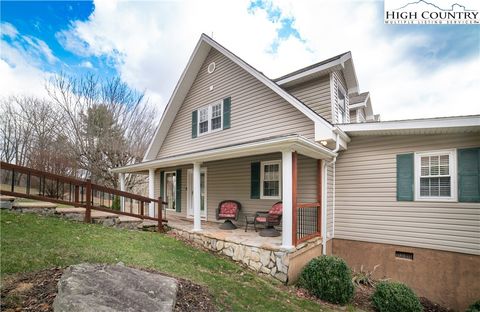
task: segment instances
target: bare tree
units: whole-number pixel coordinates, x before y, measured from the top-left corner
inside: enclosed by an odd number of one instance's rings
[[[141,161],[154,130],[155,110],[148,105],[144,98],[144,94],[133,91],[118,78],[101,81],[92,75],[81,78],[71,78],[61,75],[56,77],[47,84],[47,90],[52,100],[60,109],[61,119],[65,124],[65,128],[69,130],[67,136],[80,169],[85,177],[89,177],[95,182],[118,188],[118,176],[110,172],[110,168],[131,164]],[[138,175],[129,175],[126,182],[129,189],[143,182],[144,178]]]
[[[20,117],[19,107],[16,102],[16,98],[11,97],[6,99],[2,99],[0,102],[0,134],[1,146],[0,157],[2,161],[13,163],[20,165],[26,165],[30,151],[32,136],[32,124],[23,122],[23,121]]]

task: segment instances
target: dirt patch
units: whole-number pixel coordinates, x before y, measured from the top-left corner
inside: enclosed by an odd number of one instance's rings
[[[448,309],[432,302],[426,298],[424,297],[419,297],[420,301],[424,309],[424,312],[452,312],[455,310]]]
[[[23,311],[37,311],[42,312],[53,311],[52,305],[57,293],[57,284],[63,272],[64,268],[54,268],[35,272],[23,273],[6,277],[2,282],[1,289],[1,294],[0,311],[10,312]],[[213,304],[213,298],[206,287],[198,285],[187,280],[176,278],[179,282],[175,312],[188,312],[192,311],[207,312],[212,312],[216,310]],[[168,275],[154,270],[144,270],[151,272],[166,275]]]
[[[2,281],[0,310],[3,311],[52,311],[52,306],[57,290],[57,283],[61,276],[64,268],[53,268],[36,272],[24,273],[9,277]]]

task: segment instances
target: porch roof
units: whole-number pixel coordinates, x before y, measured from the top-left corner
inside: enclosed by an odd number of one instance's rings
[[[287,135],[285,136],[278,136],[231,145],[188,153],[146,161],[136,164],[110,169],[115,173],[138,173],[150,169],[162,167],[168,167],[194,163],[236,158],[252,155],[264,154],[286,150],[292,150],[309,157],[316,159],[329,159],[337,154],[329,149],[302,136],[298,135]]]

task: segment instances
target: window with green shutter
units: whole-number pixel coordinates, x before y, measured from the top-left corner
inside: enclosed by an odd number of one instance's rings
[[[397,155],[397,201],[413,201],[414,197],[414,153],[406,154]]]
[[[192,138],[196,138],[197,136],[197,119],[198,111],[196,110],[192,112]]]
[[[458,165],[458,200],[461,202],[480,202],[480,148],[470,148],[466,149],[460,149],[457,151]]]
[[[229,129],[231,125],[231,98],[227,97],[214,103],[200,108],[192,112],[192,138],[214,132],[222,130]]]

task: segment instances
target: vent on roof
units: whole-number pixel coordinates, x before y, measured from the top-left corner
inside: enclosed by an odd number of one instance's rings
[[[208,73],[210,74],[214,72],[215,70],[215,66],[216,68],[215,62],[213,62],[209,64],[207,70]]]
[[[402,259],[413,260],[414,258],[414,254],[409,252],[396,251],[395,253],[395,257],[398,258]]]

